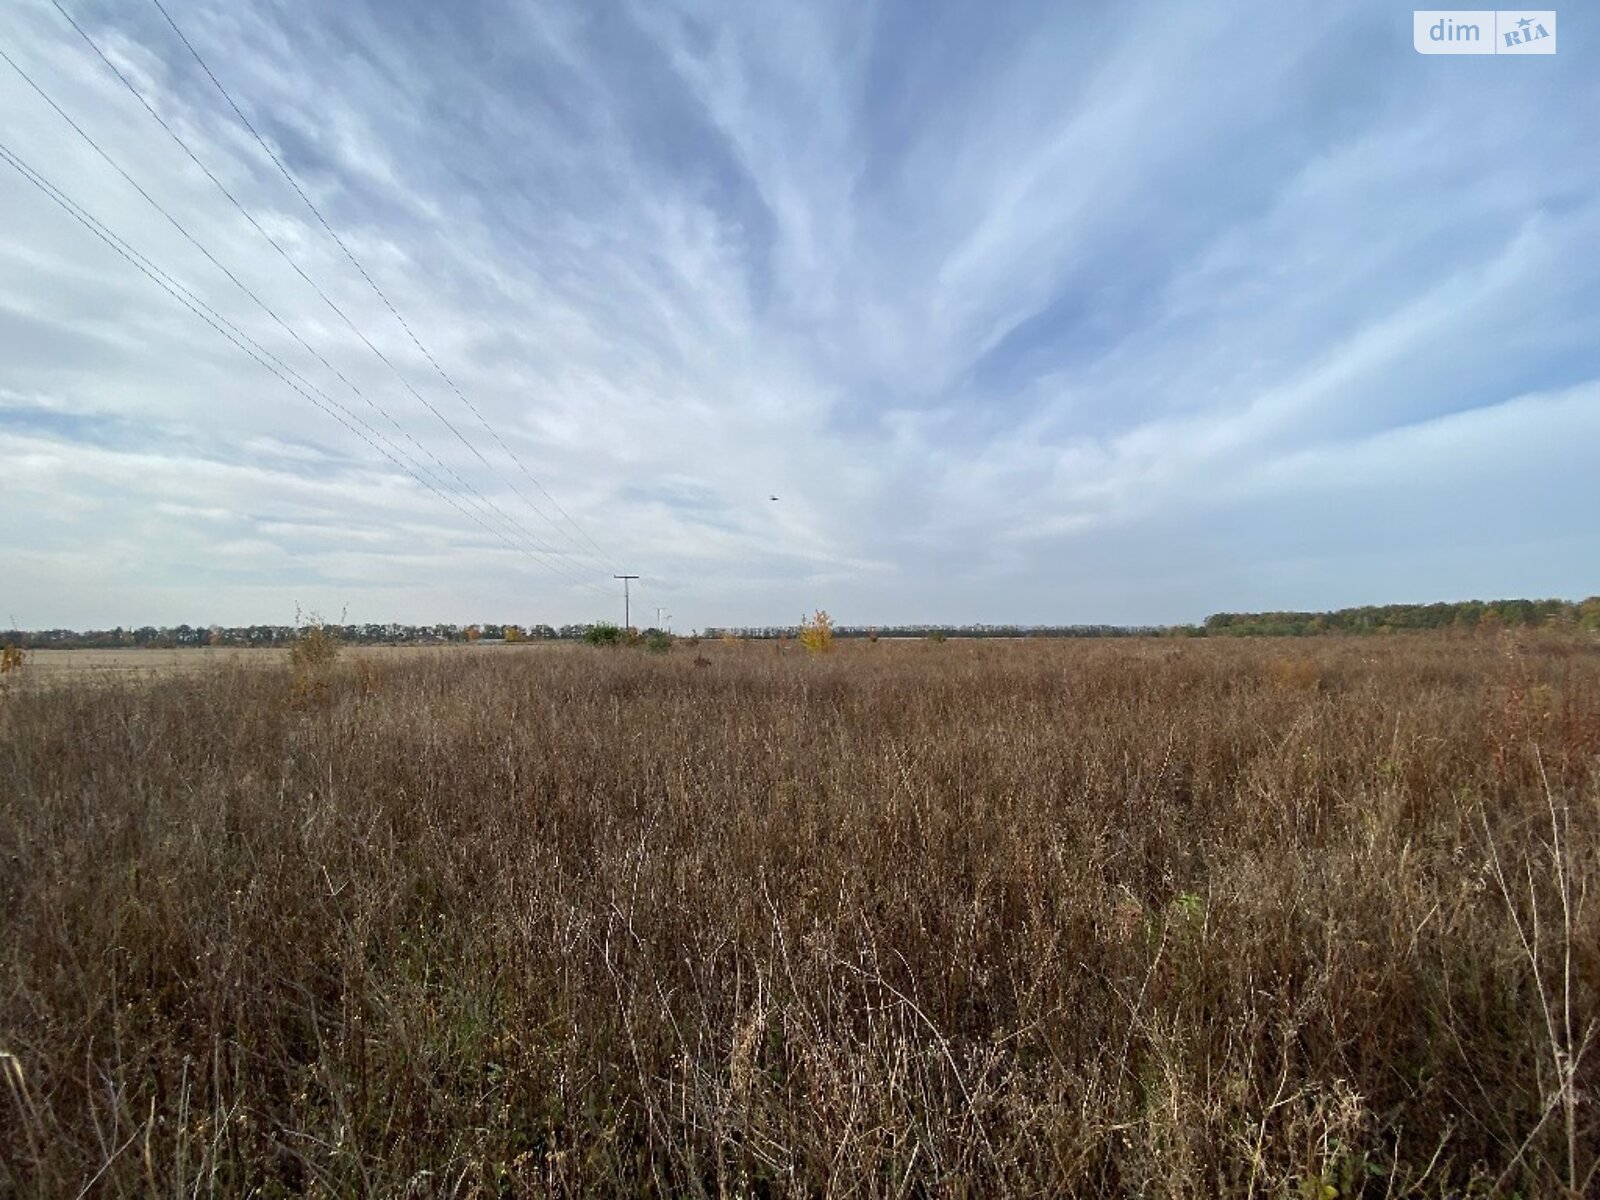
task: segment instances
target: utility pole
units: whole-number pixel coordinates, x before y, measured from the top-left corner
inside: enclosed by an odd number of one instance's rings
[[[665,610],[663,606],[656,606],[657,619],[656,620],[656,628],[667,632],[671,632],[669,626],[663,623],[662,615]],[[666,617],[666,621],[670,623],[671,617],[670,612]]]
[[[621,579],[624,583],[625,615],[624,633],[631,629],[631,620],[629,590],[629,581],[638,579],[639,575],[620,574],[622,575],[614,575],[614,579]]]

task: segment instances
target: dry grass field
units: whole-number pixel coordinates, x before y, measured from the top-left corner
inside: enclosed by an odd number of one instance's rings
[[[221,660],[173,673],[88,672],[60,687],[24,678],[0,700],[0,1190],[5,1195],[657,1195],[1522,1196],[1593,1195],[1600,1145],[1595,1034],[1600,992],[1600,644],[1556,636],[1311,640],[850,644],[818,656],[762,644],[522,653],[344,654],[331,664]]]

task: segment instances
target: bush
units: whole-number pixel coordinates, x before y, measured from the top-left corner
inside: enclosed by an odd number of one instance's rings
[[[290,661],[297,674],[307,674],[324,670],[337,660],[341,647],[335,632],[317,617],[313,615],[307,623],[301,626],[290,648]]]
[[[617,646],[623,641],[623,632],[619,626],[608,622],[602,622],[591,626],[585,631],[584,639],[588,644],[598,646]]]
[[[1315,691],[1321,683],[1321,671],[1316,661],[1308,656],[1276,657],[1267,662],[1267,676],[1276,687],[1291,691]]]
[[[817,653],[831,651],[834,638],[833,621],[828,612],[818,609],[810,620],[802,623],[798,637],[806,650]]]
[[[645,636],[645,649],[653,653],[668,653],[672,648],[674,639],[663,631],[652,631]]]
[[[326,700],[330,689],[332,669],[339,656],[341,647],[335,632],[314,614],[299,627],[297,636],[290,646],[289,659],[293,674],[292,697],[296,704],[316,704]]]

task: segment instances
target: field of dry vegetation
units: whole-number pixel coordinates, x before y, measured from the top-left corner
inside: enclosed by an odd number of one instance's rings
[[[771,644],[680,646],[667,655],[580,646],[520,656],[456,652],[211,668],[167,677],[11,686],[0,705],[0,1187],[4,1195],[964,1195],[1215,1196],[1592,1195],[1600,1146],[1600,896],[1600,642],[1553,635],[1314,640],[851,644],[817,656]]]

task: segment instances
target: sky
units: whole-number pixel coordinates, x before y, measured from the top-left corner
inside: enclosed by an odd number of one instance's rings
[[[621,618],[620,573],[638,574],[632,620],[680,627],[792,623],[819,607],[845,623],[1183,623],[1216,612],[1600,592],[1600,18],[1592,3],[1561,10],[1555,56],[1419,56],[1410,10],[1391,3],[763,3],[162,0],[175,23],[271,150],[262,148],[152,1],[60,0],[193,159],[47,0],[5,0],[0,32],[0,145],[117,240],[118,250],[0,159],[0,617],[23,627],[291,622],[297,609],[355,621],[579,621]],[[143,196],[40,95],[41,90],[147,194]],[[134,263],[181,287],[188,308]]]

